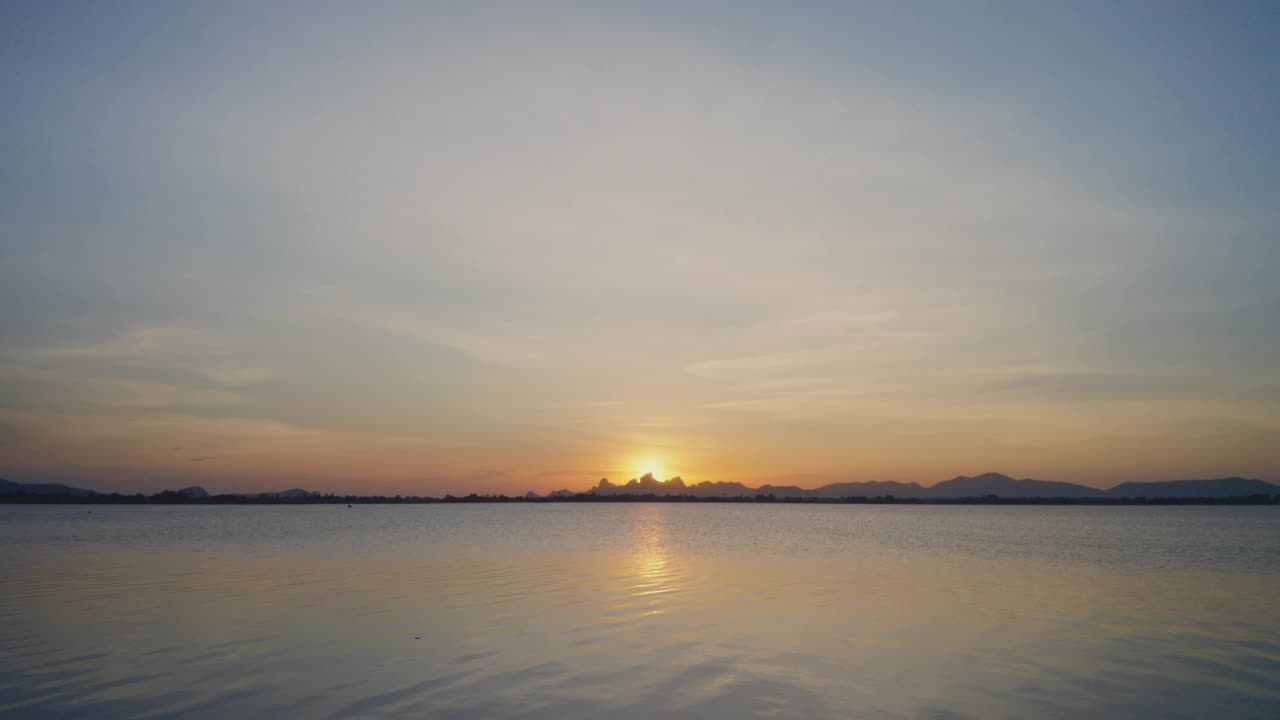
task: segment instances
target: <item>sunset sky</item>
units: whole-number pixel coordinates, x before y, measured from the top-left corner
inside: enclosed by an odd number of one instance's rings
[[[986,471],[1091,484],[1240,475],[1280,480],[1280,3],[1015,2],[651,3],[4,3],[0,22],[0,477],[132,492],[201,484],[212,492],[285,489],[420,494],[576,489],[653,470],[694,480],[819,484],[847,480],[933,481]]]

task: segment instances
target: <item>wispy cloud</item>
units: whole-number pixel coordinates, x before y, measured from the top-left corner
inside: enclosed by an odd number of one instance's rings
[[[156,10],[161,36],[142,25],[72,43],[54,24],[30,24],[31,40],[0,73],[25,111],[6,118],[0,200],[0,411],[8,413],[4,460],[26,467],[71,454],[82,469],[102,458],[156,473],[191,454],[148,455],[155,447],[195,447],[220,460],[176,467],[216,478],[266,467],[400,486],[516,485],[546,468],[618,467],[644,447],[661,447],[684,477],[725,472],[759,477],[860,472],[937,477],[932,457],[1020,456],[1031,474],[1103,473],[1122,447],[1139,448],[1151,468],[1190,468],[1228,455],[1247,459],[1235,472],[1280,472],[1280,460],[1257,439],[1280,415],[1273,368],[1280,365],[1277,225],[1271,77],[1228,56],[1232,41],[1193,47],[1107,47],[1105,39],[1060,35],[1050,7],[1026,15],[1063,43],[1062,53],[1010,53],[1008,29],[957,11],[927,43],[841,5],[803,13],[743,7],[729,24],[659,8],[631,11],[525,5],[478,13],[447,6],[402,6],[355,23],[321,9],[303,27],[279,9]],[[1199,53],[1197,77],[1154,73],[1138,93],[1112,72],[1177,52]],[[1249,89],[1249,112],[1222,104],[1224,88]],[[166,73],[138,80],[136,68],[154,66],[162,34]],[[845,28],[877,27],[877,42],[852,42]],[[1198,421],[1214,428],[1214,446],[1190,441]],[[124,41],[131,53],[95,52],[104,64],[72,60]],[[993,54],[970,52],[975,37]]]
[[[103,339],[86,342],[32,348],[26,351],[27,355],[40,360],[113,359],[133,360],[154,359],[168,360],[179,359],[189,359],[222,352],[234,341],[232,336],[203,329],[171,326],[139,326]]]

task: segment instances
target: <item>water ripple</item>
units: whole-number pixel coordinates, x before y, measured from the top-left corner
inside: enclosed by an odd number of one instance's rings
[[[1280,716],[1280,611],[1273,600],[1280,595],[1280,521],[1256,508],[880,508],[640,505],[600,507],[538,506],[364,508],[360,514],[325,508],[106,508],[89,523],[63,508],[0,508],[0,540],[10,550],[0,562],[0,715],[28,717],[462,717],[466,718],[837,717],[895,718]]]

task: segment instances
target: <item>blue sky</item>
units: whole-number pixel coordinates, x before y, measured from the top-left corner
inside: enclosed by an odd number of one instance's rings
[[[13,479],[59,479],[117,490],[197,483],[224,490],[284,485],[394,492],[523,491],[585,486],[603,475],[622,480],[654,467],[691,478],[816,483],[848,479],[932,480],[985,470],[1090,484],[1237,474],[1280,480],[1280,285],[1278,9],[1247,3],[996,3],[527,5],[6,3],[0,11],[0,236],[0,474]]]

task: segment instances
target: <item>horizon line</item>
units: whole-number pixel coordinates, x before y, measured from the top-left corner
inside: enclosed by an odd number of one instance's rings
[[[972,475],[957,475],[925,484],[917,480],[838,480],[808,487],[793,483],[766,482],[755,485],[736,480],[712,480],[686,481],[678,474],[659,480],[650,473],[616,482],[604,476],[580,490],[571,490],[568,486],[539,493],[531,489],[524,490],[523,494],[546,496],[558,493],[592,494],[606,481],[612,488],[623,489],[632,484],[664,486],[674,481],[680,481],[680,487],[691,488],[737,485],[749,491],[792,489],[803,492],[817,492],[829,487],[843,485],[887,485],[928,490],[944,483],[958,480],[988,478],[1009,480],[1016,483],[1029,482],[1065,485],[1091,490],[1106,492],[1127,484],[1153,484],[1236,480],[1257,481],[1280,486],[1280,482],[1242,475],[1222,475],[1207,477],[1158,480],[1123,480],[1101,487],[1072,481],[1046,480],[1030,477],[1020,478],[995,471],[989,471]],[[347,490],[312,490],[304,487],[305,482],[279,490],[207,491],[199,480],[177,487],[156,489],[151,494],[196,488],[214,495],[267,495],[297,491],[348,496],[364,496]],[[24,485],[58,485],[105,495],[118,494],[124,496],[147,494],[141,491],[97,490],[74,479],[37,481],[17,481],[0,475],[0,481]],[[440,497],[452,496],[455,492],[438,492],[436,496],[402,491],[389,494],[382,492],[367,496]],[[507,493],[466,489],[463,493],[499,496]],[[649,478],[651,482],[645,484],[645,478]]]

